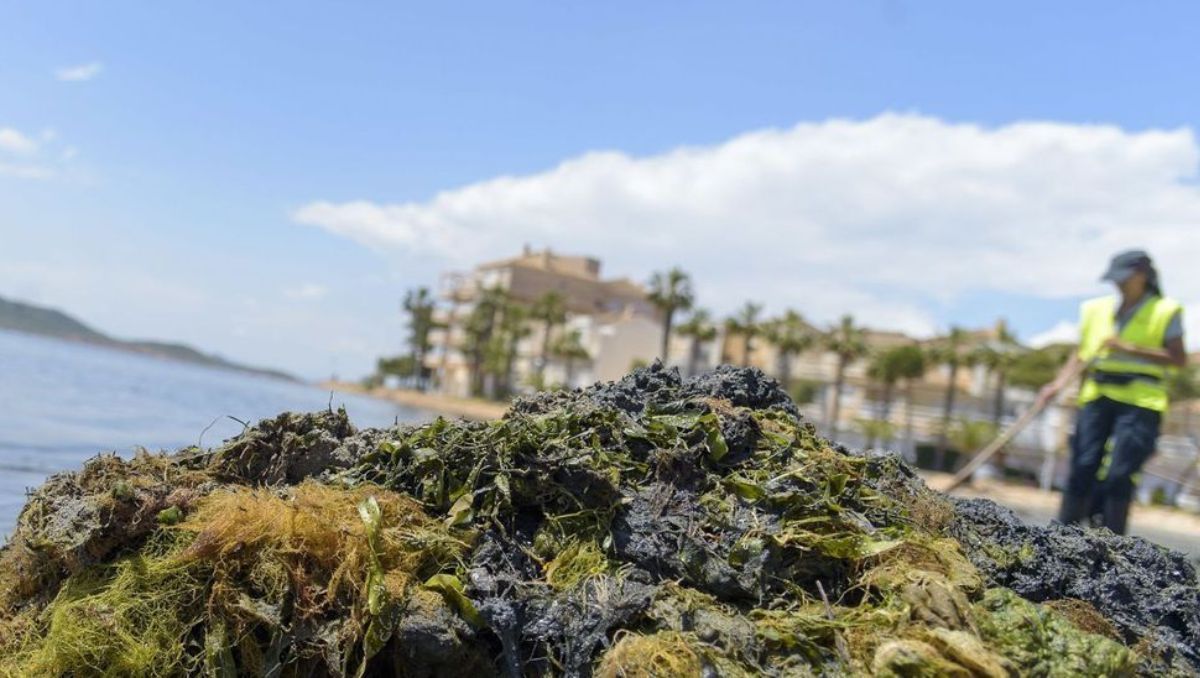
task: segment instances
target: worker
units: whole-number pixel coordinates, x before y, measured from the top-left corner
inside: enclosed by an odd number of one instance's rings
[[[1093,507],[1098,505],[1104,526],[1118,534],[1125,534],[1135,475],[1154,452],[1163,414],[1168,408],[1167,382],[1170,371],[1186,366],[1181,304],[1163,295],[1161,281],[1150,257],[1140,249],[1116,254],[1102,280],[1114,283],[1120,294],[1088,300],[1081,306],[1079,346],[1057,377],[1040,391],[1038,405],[1043,405],[1058,394],[1080,367],[1084,369],[1068,480],[1058,520],[1065,524],[1080,523],[1094,515]],[[1107,451],[1112,454],[1103,480],[1097,477]]]

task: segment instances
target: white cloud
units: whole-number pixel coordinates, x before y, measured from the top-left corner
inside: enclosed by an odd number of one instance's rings
[[[102,62],[91,62],[84,64],[61,68],[55,71],[55,77],[60,81],[70,82],[87,81],[92,79],[100,74],[104,68]]]
[[[1052,327],[1029,338],[1027,343],[1035,349],[1054,344],[1075,344],[1079,338],[1079,327],[1076,322],[1061,320]]]
[[[928,333],[936,328],[928,309],[976,290],[1061,299],[1096,292],[1098,275],[1112,252],[1131,246],[1147,247],[1159,261],[1168,291],[1191,306],[1190,318],[1200,317],[1200,237],[1196,237],[1200,210],[1197,140],[1190,129],[1131,132],[1112,126],[1025,122],[996,127],[951,123],[929,116],[886,114],[867,120],[836,120],[751,132],[712,146],[682,148],[641,159],[618,152],[596,152],[573,158],[546,172],[520,177],[505,176],[450,190],[419,203],[313,202],[296,209],[293,218],[376,249],[463,266],[512,253],[525,242],[599,255],[611,271],[643,275],[675,263],[694,273],[703,303],[728,311],[745,298],[763,299],[776,308],[792,305],[824,321],[850,308],[867,322]]]
[[[308,282],[294,287],[285,288],[283,292],[287,298],[295,300],[305,300],[310,301],[322,299],[327,295],[328,290],[325,286],[315,283]]]
[[[43,166],[26,164],[6,163],[0,161],[0,176],[7,176],[22,179],[32,179],[41,180],[53,178],[56,174],[54,170]]]
[[[69,162],[77,156],[78,150],[72,146],[63,146],[56,130],[52,128],[44,128],[36,136],[23,133],[17,129],[6,127],[0,127],[0,177],[43,180],[63,176]]]
[[[12,128],[0,127],[0,150],[11,154],[28,155],[35,153],[38,149],[38,143],[33,139]]]

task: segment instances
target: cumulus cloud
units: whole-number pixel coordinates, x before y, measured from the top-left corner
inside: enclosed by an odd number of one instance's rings
[[[52,128],[46,128],[36,135],[26,134],[16,129],[8,127],[0,127],[0,177],[42,180],[60,177],[79,151],[72,146],[62,147],[57,131]]]
[[[1034,348],[1039,348],[1055,344],[1072,344],[1079,340],[1079,326],[1077,322],[1063,320],[1046,330],[1030,337],[1027,343]]]
[[[0,150],[11,154],[28,155],[35,153],[38,149],[38,145],[36,141],[15,129],[4,127],[0,127]]]
[[[48,179],[55,174],[53,169],[38,163],[35,157],[38,153],[40,146],[39,142],[32,137],[12,128],[0,127],[0,177],[11,177],[21,179]]]
[[[599,255],[610,269],[640,275],[676,263],[694,274],[705,303],[726,311],[747,298],[765,300],[775,307],[795,306],[822,320],[849,309],[873,324],[927,334],[938,328],[930,309],[973,291],[993,291],[1044,298],[1065,298],[1095,292],[1098,272],[1114,251],[1133,246],[1147,247],[1160,261],[1168,291],[1191,305],[1190,319],[1200,316],[1200,238],[1195,237],[1200,208],[1197,168],[1200,150],[1190,129],[1131,131],[1112,126],[1025,122],[993,127],[954,123],[923,115],[884,114],[867,120],[835,120],[750,132],[712,146],[684,147],[656,156],[635,157],[619,152],[595,152],[576,157],[540,174],[500,177],[440,193],[427,201],[400,203],[314,201],[295,210],[293,218],[381,251],[396,251],[458,267],[509,254],[525,242]]]
[[[84,64],[61,68],[55,71],[55,76],[57,80],[67,82],[73,82],[88,81],[99,75],[103,70],[103,64],[100,62],[92,62]]]

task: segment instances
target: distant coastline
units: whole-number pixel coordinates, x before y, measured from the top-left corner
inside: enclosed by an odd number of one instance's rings
[[[62,311],[0,297],[0,329],[96,346],[119,351],[213,368],[250,374],[295,382],[302,380],[283,371],[246,365],[227,360],[219,356],[205,353],[185,344],[148,340],[123,340],[112,337],[91,327]]]
[[[436,393],[423,392],[406,389],[394,389],[382,387],[366,388],[358,384],[339,381],[325,381],[318,384],[323,388],[333,391],[363,395],[388,400],[405,406],[438,413],[450,417],[457,417],[480,421],[501,418],[510,406],[506,403],[477,399],[460,398]]]

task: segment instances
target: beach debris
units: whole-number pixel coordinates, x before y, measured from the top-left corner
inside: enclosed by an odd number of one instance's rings
[[[13,537],[0,553],[0,675],[219,676],[682,676],[821,675],[946,676],[1191,675],[1200,670],[1200,603],[1195,572],[1185,558],[1140,540],[1058,526],[1030,527],[991,502],[954,500],[930,490],[898,457],[859,455],[820,438],[774,381],[756,370],[724,367],[692,380],[656,364],[614,383],[526,397],[496,422],[450,421],[356,431],[342,411],[284,415],[258,423],[217,449],[92,459],[79,471],[56,476],[31,494]]]

